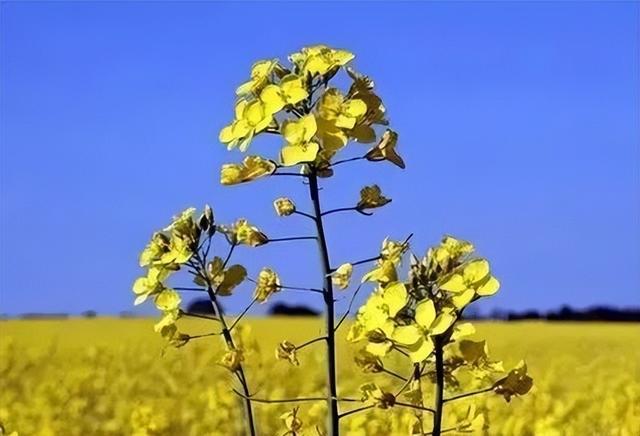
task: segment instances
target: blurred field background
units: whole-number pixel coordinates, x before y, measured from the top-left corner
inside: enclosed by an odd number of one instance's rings
[[[181,349],[168,349],[163,353],[164,343],[152,330],[153,319],[96,318],[63,320],[8,320],[0,322],[0,419],[8,434],[15,431],[20,435],[239,435],[243,414],[241,403],[229,390],[231,379],[228,372],[217,364],[221,348],[219,337],[202,338]],[[481,408],[487,408],[491,435],[613,435],[636,436],[640,434],[640,329],[637,324],[612,323],[476,322],[477,338],[487,338],[492,357],[504,361],[506,369],[524,357],[535,382],[534,390],[524,398],[516,398],[506,406],[501,398],[486,395],[448,404],[445,420],[454,423],[456,415],[463,415],[472,400]],[[251,319],[252,333],[261,351],[249,356],[247,367],[251,387],[258,397],[281,398],[324,395],[323,353],[316,352],[316,344],[300,352],[301,367],[275,360],[274,350],[278,342],[285,339],[300,343],[319,335],[323,326],[319,319],[293,318]],[[396,434],[408,434],[404,424],[411,411],[395,408],[389,411],[366,412],[349,416],[342,421],[345,434],[352,436]],[[394,391],[402,382],[383,375],[363,375],[350,361],[357,347],[340,340],[340,395],[355,397],[360,384],[373,379]],[[258,405],[256,407],[261,435],[282,435],[285,431],[279,416],[289,409],[287,404]],[[322,428],[325,410],[324,402],[302,404],[300,415],[305,424],[305,435],[316,435],[315,425]],[[190,333],[215,331],[216,326],[205,321],[184,320],[184,331]],[[398,365],[392,369],[402,374],[409,374],[409,368]],[[348,327],[340,330],[343,340]],[[425,400],[430,401],[428,385]],[[355,407],[347,403],[343,410]]]

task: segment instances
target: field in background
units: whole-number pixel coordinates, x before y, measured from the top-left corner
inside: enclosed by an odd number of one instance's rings
[[[91,319],[20,321],[0,321],[0,421],[9,433],[16,431],[21,435],[211,435],[230,436],[241,434],[238,425],[244,417],[239,400],[228,389],[232,381],[227,371],[217,365],[221,344],[217,336],[200,339],[179,350],[169,349],[163,354],[163,342],[152,330],[153,319]],[[490,435],[615,435],[640,436],[640,329],[637,324],[476,323],[478,338],[487,338],[492,357],[503,360],[506,368],[525,358],[535,382],[533,392],[508,404],[490,395],[480,396],[476,402],[480,408],[489,408]],[[247,370],[252,389],[261,397],[282,398],[323,395],[324,384],[321,343],[300,351],[301,367],[295,367],[274,358],[276,343],[284,339],[300,343],[321,333],[321,321],[314,319],[251,319],[249,323],[261,351],[248,357]],[[350,436],[409,434],[403,427],[410,410],[396,408],[390,411],[376,411],[348,416],[342,423],[345,434]],[[351,363],[354,347],[341,341],[339,373],[341,396],[357,396],[358,385],[372,379],[391,389],[400,382],[381,375],[365,376]],[[285,431],[279,416],[288,409],[286,404],[256,405],[261,435],[282,435]],[[315,425],[322,426],[325,406],[321,403],[303,403],[299,414],[305,423],[305,435],[316,435]],[[463,414],[471,401],[461,400],[448,406],[445,419],[454,422],[454,416]],[[194,320],[183,330],[188,333],[214,331],[217,326]],[[393,369],[409,375],[409,368],[397,366]]]

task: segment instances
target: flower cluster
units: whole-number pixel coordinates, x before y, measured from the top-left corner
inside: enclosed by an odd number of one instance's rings
[[[400,167],[406,166],[396,150],[398,134],[389,129],[379,134],[374,127],[387,125],[386,110],[379,96],[375,94],[373,81],[348,66],[355,56],[347,51],[318,45],[305,48],[289,57],[290,65],[275,59],[258,61],[252,66],[249,80],[238,87],[234,120],[220,131],[219,140],[230,149],[238,148],[242,152],[246,151],[255,137],[263,133],[279,134],[284,140],[278,156],[279,162],[258,156],[248,156],[241,164],[224,164],[221,173],[221,182],[226,185],[239,184],[273,174],[279,166],[288,167],[301,164],[314,168],[324,177],[332,174],[330,167],[334,156],[352,140],[362,143],[378,143],[360,157],[373,162],[387,160]],[[347,72],[346,76],[351,83],[348,89],[343,91],[328,84],[341,69]]]
[[[502,364],[489,359],[486,342],[460,339],[473,334],[475,330],[471,324],[458,322],[467,305],[479,298],[495,294],[499,288],[499,282],[491,273],[488,261],[471,256],[475,248],[468,242],[445,236],[438,246],[430,249],[421,260],[413,256],[409,275],[407,281],[400,281],[396,270],[406,248],[401,244],[385,240],[381,254],[374,268],[363,276],[363,281],[377,282],[377,288],[359,310],[347,338],[353,342],[366,341],[365,347],[356,358],[356,363],[367,373],[383,368],[381,359],[394,349],[407,356],[415,364],[432,361],[435,348],[454,344],[458,347],[448,347],[443,371],[450,386],[457,386],[456,371],[467,370],[478,380],[489,380],[491,375],[503,371]],[[524,395],[531,387],[532,381],[526,374],[526,365],[522,363],[503,379],[495,383],[491,389],[509,399],[514,395]],[[435,381],[435,372],[428,370],[423,373]]]
[[[145,276],[139,278],[134,282],[133,291],[136,296],[135,306],[153,296],[156,308],[163,313],[161,320],[154,326],[155,331],[159,333],[173,345],[180,346],[185,344],[189,340],[189,336],[178,332],[176,322],[181,315],[180,307],[181,296],[166,284],[168,278],[190,261],[197,249],[202,233],[212,234],[215,230],[214,218],[211,208],[207,206],[198,220],[194,219],[195,209],[191,208],[187,209],[173,219],[172,223],[161,231],[154,234],[140,256],[140,266],[148,268]]]

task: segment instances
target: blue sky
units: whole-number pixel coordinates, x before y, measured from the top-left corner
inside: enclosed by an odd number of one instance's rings
[[[481,308],[544,309],[567,303],[580,307],[593,304],[636,305],[640,302],[640,240],[638,3],[555,2],[507,3],[251,3],[3,2],[0,35],[1,111],[0,314],[31,311],[78,312],[91,308],[109,314],[132,308],[131,282],[141,273],[136,258],[152,232],[183,208],[211,202],[221,223],[245,215],[273,237],[310,234],[312,227],[301,218],[275,218],[271,201],[281,195],[291,196],[303,210],[308,208],[306,188],[285,177],[234,187],[221,187],[218,182],[219,165],[242,158],[217,142],[217,131],[231,118],[235,86],[244,80],[253,61],[274,56],[283,57],[305,45],[321,42],[356,52],[356,68],[372,76],[400,136],[400,150],[408,164],[405,172],[385,163],[345,166],[323,188],[326,207],[352,205],[361,186],[377,182],[394,202],[369,218],[357,215],[334,215],[327,224],[333,264],[374,256],[385,235],[400,239],[414,231],[414,251],[420,254],[446,233],[473,241],[482,255],[488,257],[504,288]],[[239,250],[236,260],[244,262],[255,275],[263,264],[277,269],[286,285],[319,286],[318,260],[312,241]],[[232,312],[251,297],[248,285],[226,304]],[[313,298],[283,293],[274,300],[319,305]],[[272,143],[255,141],[253,152],[276,155]]]

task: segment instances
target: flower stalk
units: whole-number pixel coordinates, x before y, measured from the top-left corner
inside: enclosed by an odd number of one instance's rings
[[[335,335],[335,310],[332,279],[330,275],[332,271],[330,264],[328,249],[323,223],[322,216],[319,193],[318,178],[314,169],[309,176],[309,190],[314,212],[317,233],[318,249],[320,256],[324,285],[323,285],[325,308],[325,317],[327,349],[327,371],[328,395],[327,399],[328,409],[327,428],[331,436],[339,436],[339,417],[337,397],[337,381]]]
[[[205,281],[207,293],[211,302],[214,313],[222,327],[221,333],[227,346],[228,350],[233,351],[238,350],[231,334],[231,329],[229,328],[210,280],[206,272],[206,259],[202,259],[199,254],[196,254],[196,260],[201,268],[200,275]],[[235,373],[246,397],[244,400],[244,405],[247,422],[248,435],[252,436],[256,436],[256,432],[252,406],[251,402],[248,398],[250,394],[246,378],[242,364],[240,363]],[[229,251],[223,267],[227,264],[235,247],[234,243]],[[233,328],[236,323],[231,327]]]
[[[435,412],[433,415],[433,420],[432,435],[436,436],[440,436],[441,432],[443,408],[444,404],[444,370],[443,347],[441,337],[439,337],[434,339],[435,347],[434,351],[435,359],[435,379],[434,396]]]

